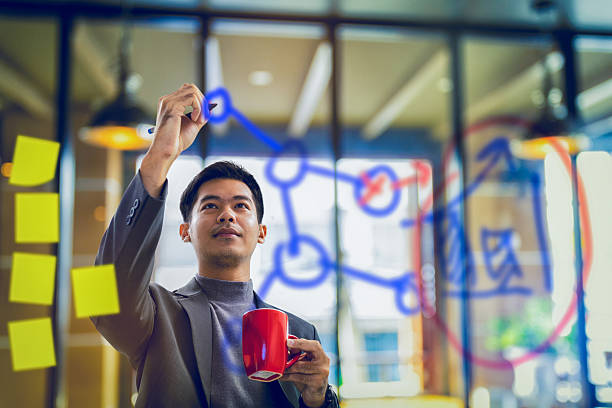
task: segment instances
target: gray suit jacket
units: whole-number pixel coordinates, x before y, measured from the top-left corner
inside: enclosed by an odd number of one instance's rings
[[[96,264],[115,264],[120,307],[120,314],[91,318],[97,329],[115,348],[126,355],[137,372],[137,385],[139,392],[136,407],[188,407],[209,406],[212,373],[211,366],[212,326],[208,299],[194,278],[183,287],[172,292],[150,281],[153,268],[154,255],[160,236],[167,188],[164,186],[162,197],[158,199],[148,196],[139,173],[132,181],[125,192],[116,213],[103,237],[96,259]],[[297,337],[320,340],[313,325],[287,312],[289,319],[289,332]],[[287,406],[299,407],[299,391],[292,383],[275,381],[269,384],[287,397]],[[273,307],[263,302],[255,293],[256,307]]]

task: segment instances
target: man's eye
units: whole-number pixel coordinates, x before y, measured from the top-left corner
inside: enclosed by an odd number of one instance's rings
[[[248,209],[248,206],[244,203],[239,203],[235,205],[237,206],[236,207],[240,208],[244,208]]]
[[[201,208],[206,209],[216,208],[216,205],[212,203],[207,203]]]

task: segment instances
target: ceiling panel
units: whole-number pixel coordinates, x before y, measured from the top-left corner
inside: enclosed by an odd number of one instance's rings
[[[32,84],[36,86],[45,94],[52,98],[55,90],[57,41],[57,27],[54,21],[50,19],[16,19],[0,16],[0,58],[27,76]]]
[[[291,24],[277,25],[268,23],[246,24],[234,21],[234,25],[213,25],[211,30],[219,39],[224,79],[237,108],[255,122],[285,125],[289,122],[315,52],[325,35],[322,25]],[[445,40],[441,37],[403,31],[399,33],[378,27],[366,30],[368,35],[340,34],[340,112],[343,123],[352,126],[362,126],[441,49],[446,49]],[[150,24],[140,23],[133,27],[132,67],[143,79],[137,98],[154,114],[159,96],[172,92],[184,82],[198,82],[198,22],[194,19],[182,21],[167,19]],[[465,101],[469,107],[500,87],[511,82],[550,51],[546,43],[530,43],[466,37],[464,52]],[[526,0],[506,1],[396,0],[373,2],[345,0],[338,3],[346,14],[378,17],[388,15],[397,18],[446,18],[466,21],[521,22],[536,23]],[[3,16],[0,20],[0,58],[10,63],[51,99],[56,85],[56,25],[52,19],[10,19]],[[449,95],[439,88],[439,82],[433,82],[394,120],[393,126],[433,126],[449,119]],[[120,26],[115,22],[96,22],[82,19],[76,23],[87,25],[100,50],[99,63],[113,76],[116,71]],[[612,52],[579,47],[580,89],[594,86],[610,78],[612,70]],[[610,24],[608,0],[565,0],[560,3],[571,12],[571,20],[583,24]],[[72,68],[73,102],[89,104],[105,100],[94,80],[82,66],[76,61]],[[329,123],[330,114],[329,87],[321,99],[313,119],[314,124]],[[256,70],[268,70],[273,76],[272,84],[264,87],[253,86],[248,80],[249,73]],[[534,107],[526,91],[522,97],[508,101],[508,109],[527,112]],[[269,11],[280,7],[279,2],[261,1],[251,6]],[[303,7],[328,7],[328,2],[322,0]],[[535,82],[525,84],[525,89],[539,89],[541,84]],[[601,111],[612,111],[612,106],[598,106]],[[0,93],[7,106],[14,102]],[[298,7],[298,2],[288,2],[288,6]],[[227,4],[239,7],[241,3],[235,1]],[[217,7],[212,1],[203,5]],[[449,76],[447,72],[440,74],[440,78]]]
[[[242,113],[261,123],[277,123],[284,124],[288,123],[300,93],[311,62],[320,40],[304,38],[289,38],[219,35],[219,40],[223,70],[224,82],[231,95],[233,103]],[[248,79],[250,73],[257,70],[263,70],[272,73],[273,80],[269,86],[253,86]],[[327,110],[322,105],[319,109],[319,116]]]

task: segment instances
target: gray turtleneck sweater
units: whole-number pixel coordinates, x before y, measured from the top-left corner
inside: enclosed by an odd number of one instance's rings
[[[249,380],[244,369],[242,354],[242,315],[246,312],[255,308],[253,285],[252,281],[244,282],[238,282],[218,280],[196,275],[196,279],[209,299],[211,311],[212,329],[212,381],[210,393],[211,408],[291,407],[277,381],[267,383]]]

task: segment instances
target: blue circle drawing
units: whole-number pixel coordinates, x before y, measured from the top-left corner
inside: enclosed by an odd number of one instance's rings
[[[276,246],[274,256],[276,269],[274,274],[277,276],[288,285],[305,288],[317,286],[325,280],[332,268],[332,265],[324,248],[321,243],[312,237],[307,235],[298,235],[293,238],[295,246],[303,244],[307,245],[315,249],[319,254],[319,261],[318,263],[321,269],[320,273],[312,279],[296,279],[289,276],[283,268],[283,264],[282,260],[284,249],[291,243],[280,243]],[[291,253],[291,251],[286,252]]]
[[[304,146],[300,141],[294,140],[290,140],[283,145],[281,150],[274,153],[272,157],[268,161],[266,165],[265,172],[267,177],[270,182],[282,188],[286,188],[288,189],[300,183],[306,175],[308,164],[306,160],[306,151]],[[298,171],[292,178],[286,179],[282,179],[277,176],[274,171],[275,165],[281,155],[285,155],[294,148],[298,152],[300,161]]]
[[[400,199],[400,189],[394,189],[391,201],[386,207],[380,208],[375,208],[366,203],[360,207],[364,210],[363,211],[375,217],[383,217],[393,212],[399,203]],[[379,165],[372,168],[366,172],[367,177],[372,181],[378,173],[386,173],[391,183],[395,183],[398,179],[393,169],[386,165]],[[362,190],[367,186],[364,182],[354,184],[354,198],[358,203],[362,198]]]
[[[396,306],[400,312],[406,315],[416,314],[420,311],[420,307],[418,295],[418,290],[416,285],[414,281],[414,275],[411,271],[395,280],[393,285],[395,290],[395,300]],[[409,291],[413,291],[416,295],[417,302],[416,306],[409,306],[404,303],[405,296]]]
[[[228,120],[230,115],[234,110],[229,92],[224,88],[217,88],[210,92],[206,96],[207,101],[211,101],[219,97],[221,100],[220,106],[210,111],[210,115],[209,119],[210,123],[216,124],[220,124]]]

